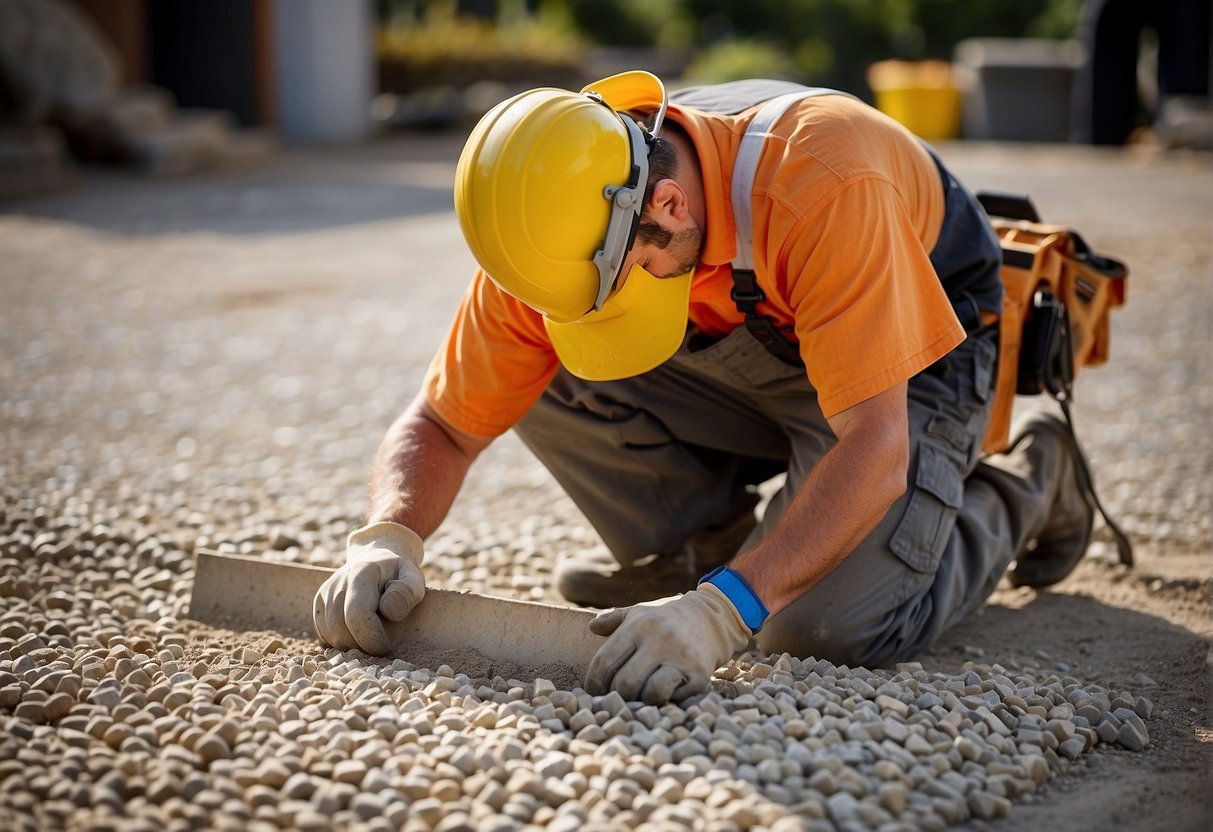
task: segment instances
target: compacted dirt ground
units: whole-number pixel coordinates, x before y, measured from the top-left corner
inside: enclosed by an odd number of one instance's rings
[[[450,189],[460,137],[407,137],[346,151],[285,152],[262,164],[185,180],[147,181],[95,170],[66,193],[0,205],[0,725],[0,828],[178,828],[270,820],[277,826],[381,825],[452,829],[584,821],[531,805],[510,813],[491,783],[461,803],[444,779],[410,779],[405,757],[391,756],[397,780],[378,773],[372,753],[358,756],[368,720],[351,716],[345,736],[302,733],[331,706],[257,708],[258,686],[341,673],[347,703],[360,693],[357,663],[305,638],[217,629],[187,619],[193,551],[202,546],[325,565],[341,561],[344,536],[360,519],[370,458],[384,430],[411,397],[472,269],[451,209]],[[1213,260],[1213,169],[1208,156],[1073,148],[954,144],[941,147],[945,159],[970,187],[1030,191],[1046,219],[1079,227],[1093,245],[1130,263],[1129,304],[1114,316],[1111,363],[1079,378],[1076,415],[1106,503],[1134,540],[1138,563],[1131,571],[1117,564],[1104,534],[1072,577],[1046,592],[1000,588],[985,607],[922,658],[925,671],[949,676],[1023,673],[1147,698],[1149,743],[1140,751],[1104,741],[1072,761],[1056,758],[1040,788],[1011,790],[1009,808],[952,815],[957,825],[995,829],[1208,829],[1212,732],[1208,705],[1213,467]],[[448,523],[426,544],[429,583],[557,602],[548,582],[557,555],[601,545],[573,506],[515,439],[506,435],[477,463]],[[250,703],[240,719],[292,740],[303,736],[345,756],[317,762],[310,748],[277,768],[260,753],[253,774],[228,757],[257,753],[230,720],[232,695]],[[921,818],[881,791],[887,814],[851,814],[845,800],[803,809],[803,818],[846,827],[912,828]],[[770,825],[776,816],[706,799],[716,814],[699,829]],[[577,746],[573,774],[549,760],[540,767],[593,792],[598,767],[584,765]],[[661,802],[676,802],[693,771],[673,782],[635,775]],[[475,778],[464,756],[433,753],[440,777]],[[459,678],[423,691],[440,724]],[[499,697],[542,696],[574,705],[532,678]],[[488,762],[518,758],[491,733],[483,740]],[[638,799],[620,824],[657,816]],[[429,667],[418,680],[479,671]],[[404,798],[357,799],[351,785]],[[175,699],[179,685],[194,685],[193,700]],[[766,790],[767,809],[790,791]],[[224,707],[197,702],[203,687]],[[479,801],[499,809],[494,826]]]

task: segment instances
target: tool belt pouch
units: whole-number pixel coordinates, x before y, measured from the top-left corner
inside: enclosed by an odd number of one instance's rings
[[[1000,326],[1000,360],[991,419],[982,449],[989,454],[1007,449],[1014,396],[1047,393],[1058,399],[1069,398],[1070,383],[1082,367],[1097,365],[1108,360],[1111,310],[1125,304],[1127,268],[1119,261],[1094,253],[1076,230],[1040,222],[1028,198],[998,194],[978,194],[1002,243],[1003,262],[1001,270],[1004,292]]]

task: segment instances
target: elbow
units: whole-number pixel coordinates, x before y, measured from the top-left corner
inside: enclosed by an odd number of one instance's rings
[[[862,439],[863,459],[857,469],[864,472],[865,487],[868,503],[872,508],[887,511],[908,489],[910,458],[908,435],[895,430],[886,430],[871,433]]]
[[[410,409],[417,422],[435,436],[444,438],[452,448],[462,455],[469,466],[491,442],[493,438],[473,435],[460,430],[444,419],[430,403],[423,392],[417,398]]]
[[[883,467],[887,474],[884,480],[884,491],[888,507],[904,495],[908,488],[908,483],[910,459],[908,435],[904,434],[891,438],[885,454],[885,463]]]

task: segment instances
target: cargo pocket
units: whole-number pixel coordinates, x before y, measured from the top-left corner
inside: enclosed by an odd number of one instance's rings
[[[790,364],[781,360],[762,344],[743,326],[738,326],[717,342],[689,354],[692,368],[711,377],[724,377],[730,384],[740,385],[757,390],[777,389],[791,382],[797,385],[806,385],[807,377],[803,364]]]
[[[917,470],[906,510],[892,537],[890,548],[908,566],[918,572],[929,573],[935,570],[955,523],[957,513],[963,502],[963,480],[957,467],[943,452],[928,444],[919,444]]]

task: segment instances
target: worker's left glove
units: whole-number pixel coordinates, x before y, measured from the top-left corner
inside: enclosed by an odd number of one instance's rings
[[[613,688],[628,700],[640,700],[655,705],[680,700],[707,689],[712,673],[747,645],[752,634],[731,601],[714,584],[702,583],[697,589],[682,595],[603,612],[590,622],[590,628],[596,635],[610,636],[591,661],[586,678],[586,691],[592,694],[602,694]]]

